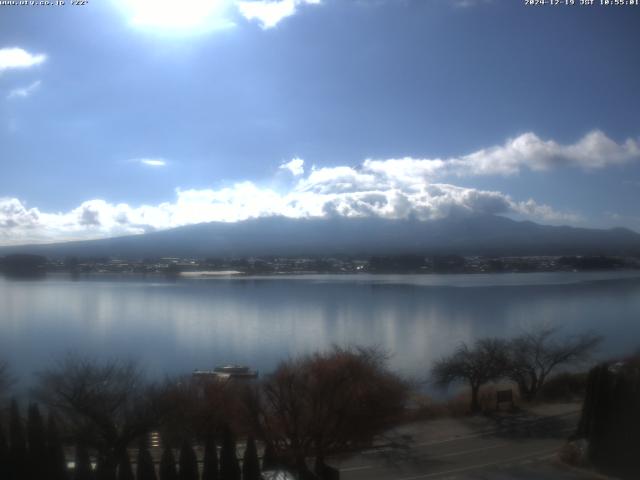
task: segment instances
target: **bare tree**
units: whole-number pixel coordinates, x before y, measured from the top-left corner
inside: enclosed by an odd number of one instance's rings
[[[189,375],[173,378],[167,378],[164,383],[159,389],[163,405],[166,413],[161,430],[162,437],[173,444],[181,444],[186,437],[205,442],[209,438],[219,432],[223,424],[228,424],[237,430],[241,430],[245,427],[244,412],[242,401],[245,386],[235,381],[224,382],[214,378],[200,378]]]
[[[122,362],[114,361],[102,363],[74,356],[67,356],[55,367],[40,374],[40,382],[35,394],[51,408],[59,413],[75,433],[78,441],[94,448],[99,452],[99,464],[113,472],[115,467],[131,442],[146,433],[160,420],[162,411],[158,408],[155,395],[144,382],[141,372],[133,362]]]
[[[574,337],[564,338],[557,338],[558,329],[553,327],[542,327],[520,335],[509,342],[509,358],[507,376],[517,384],[521,397],[527,400],[533,400],[544,384],[550,373],[556,368],[563,365],[574,365],[587,360],[603,339],[602,337],[591,333],[585,333]]]
[[[254,429],[285,463],[294,468],[303,476],[308,473],[306,459],[313,456],[320,457],[330,453],[370,443],[374,436],[385,428],[391,419],[403,410],[408,391],[408,384],[386,368],[386,356],[376,349],[335,348],[328,352],[304,356],[281,363],[273,374],[257,389],[247,396],[247,405]]]
[[[478,340],[470,348],[466,343],[462,343],[455,353],[436,362],[431,371],[432,378],[436,384],[442,387],[446,387],[453,383],[466,381],[471,389],[471,411],[475,413],[480,410],[479,395],[479,388],[489,382],[497,380],[504,376],[507,363],[507,343],[500,339],[487,338]]]

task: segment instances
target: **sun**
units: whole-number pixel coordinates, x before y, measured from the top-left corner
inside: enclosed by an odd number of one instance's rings
[[[151,29],[183,31],[199,31],[223,28],[233,26],[233,22],[226,16],[230,6],[230,0],[118,0],[132,26]]]

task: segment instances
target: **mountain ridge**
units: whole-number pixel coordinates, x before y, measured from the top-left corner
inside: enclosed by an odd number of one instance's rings
[[[544,225],[529,221],[516,221],[503,216],[484,215],[480,216],[454,216],[424,222],[416,219],[397,220],[374,218],[348,218],[342,217],[293,219],[285,217],[265,217],[232,223],[218,222],[202,223],[138,235],[58,243],[0,247],[0,255],[15,253],[32,253],[54,258],[73,256],[84,257],[150,258],[157,257],[189,257],[194,258],[274,255],[296,256],[420,254],[450,254],[504,256],[545,255],[592,255],[597,254],[640,255],[640,234],[624,228],[598,229]]]

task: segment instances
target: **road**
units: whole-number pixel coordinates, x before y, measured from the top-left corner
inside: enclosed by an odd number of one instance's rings
[[[445,419],[415,424],[391,433],[375,448],[350,457],[335,459],[330,463],[340,469],[342,480],[400,480],[445,479],[537,479],[571,480],[598,478],[560,465],[556,460],[558,450],[563,446],[569,434],[574,431],[580,412],[574,407],[568,406],[564,411],[550,415],[540,415],[530,412],[522,412],[518,414],[500,414],[479,419]]]

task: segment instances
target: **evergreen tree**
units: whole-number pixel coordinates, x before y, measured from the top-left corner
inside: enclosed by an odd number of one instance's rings
[[[104,456],[104,455],[99,458],[97,462],[96,475],[96,480],[116,480],[117,477],[116,472],[117,468],[117,464],[111,456]]]
[[[220,476],[221,480],[241,480],[241,473],[240,468],[236,454],[236,445],[234,437],[229,427],[225,426],[223,430],[223,440],[220,463]]]
[[[155,469],[152,457],[150,452],[147,446],[145,439],[142,439],[139,447],[137,461],[137,467],[136,476],[137,480],[157,480]]]
[[[164,451],[161,457],[160,464],[159,476],[159,480],[178,480],[178,476],[176,468],[176,464],[174,455],[170,446],[167,446]]]
[[[9,437],[10,448],[9,449],[9,467],[10,471],[9,478],[12,480],[27,480],[28,474],[27,465],[28,467],[28,454],[25,435],[24,428],[17,403],[14,399],[11,404],[10,414]]]
[[[44,423],[37,404],[31,404],[28,409],[27,426],[28,452],[30,478],[33,480],[42,480],[48,475],[47,460],[46,438]]]
[[[55,419],[51,412],[48,417],[47,428],[47,462],[46,462],[50,480],[67,480],[69,477],[67,469],[67,464],[63,447],[58,431]]]
[[[76,445],[75,467],[74,476],[74,480],[94,480],[94,474],[91,466],[91,462],[88,451],[84,445],[80,444]]]
[[[202,480],[219,480],[218,461],[217,446],[214,438],[210,436],[205,443],[204,462]]]
[[[255,441],[251,435],[247,441],[247,443],[243,458],[242,475],[242,480],[261,480],[260,468]]]
[[[278,468],[278,462],[274,447],[271,443],[267,443],[263,455],[262,466],[262,470],[274,470]]]
[[[638,429],[640,422],[640,355],[622,362],[614,368],[609,364],[601,364],[590,371],[587,382],[587,389],[578,434],[588,441],[588,459],[597,467],[620,478],[637,478],[640,471],[640,459],[638,445],[640,445],[640,433]]]
[[[198,480],[199,476],[197,458],[190,442],[185,439],[182,444],[179,459],[179,480]]]
[[[9,478],[10,471],[8,467],[9,467],[9,448],[1,423],[0,426],[0,478],[3,479]]]
[[[134,480],[134,477],[129,455],[128,451],[126,447],[122,455],[121,455],[118,467],[118,471],[117,480]]]

